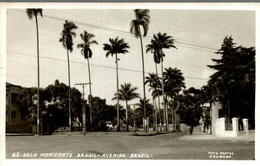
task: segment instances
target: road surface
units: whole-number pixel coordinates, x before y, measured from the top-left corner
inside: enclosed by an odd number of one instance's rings
[[[179,140],[179,138],[188,133],[179,132],[173,133],[150,136],[130,136],[124,133],[117,133],[114,135],[99,134],[89,133],[85,136],[81,135],[73,135],[71,136],[65,135],[28,136],[6,136],[6,158],[9,159],[85,159],[149,159],[147,160],[156,159],[177,159],[210,160],[253,160],[255,157],[255,143],[244,143],[215,141],[195,141]]]

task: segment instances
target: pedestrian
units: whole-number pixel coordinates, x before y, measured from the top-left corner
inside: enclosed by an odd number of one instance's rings
[[[238,115],[238,125],[239,131],[243,131],[243,125],[242,120],[240,115]]]
[[[193,132],[193,125],[191,125],[190,128],[190,136]]]

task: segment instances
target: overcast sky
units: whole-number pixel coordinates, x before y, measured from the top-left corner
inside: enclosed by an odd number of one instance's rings
[[[103,7],[99,9],[47,9],[43,8],[43,17],[38,17],[40,42],[40,87],[44,88],[52,83],[57,79],[61,82],[68,84],[68,68],[66,51],[63,47],[59,40],[65,19],[73,22],[79,27],[75,32],[78,34],[74,40],[74,48],[72,53],[70,53],[71,75],[71,86],[78,88],[82,93],[82,87],[73,85],[82,82],[88,82],[88,69],[87,62],[81,54],[76,45],[82,42],[79,34],[85,31],[94,34],[98,45],[92,45],[93,56],[90,61],[92,85],[92,95],[101,97],[106,99],[108,104],[115,104],[116,102],[111,100],[116,90],[116,70],[115,57],[105,57],[105,51],[103,51],[103,43],[109,43],[109,38],[124,38],[131,48],[127,54],[119,54],[119,85],[129,81],[134,86],[138,87],[138,91],[143,98],[142,73],[142,66],[140,44],[140,40],[134,37],[130,32],[130,23],[135,17],[133,9],[125,9],[122,5],[121,9],[107,9],[107,7]],[[233,41],[239,45],[247,47],[255,46],[255,18],[256,20],[255,11],[235,10],[202,10],[162,9],[150,9],[150,14],[151,18],[147,37],[144,38],[143,43],[144,47],[149,44],[153,34],[161,32],[171,36],[175,39],[175,46],[179,49],[174,49],[164,50],[166,56],[164,60],[164,68],[172,67],[180,69],[184,76],[187,89],[190,87],[200,88],[204,85],[206,85],[210,75],[214,72],[205,65],[213,64],[211,58],[219,59],[221,56],[214,53],[221,47],[224,37],[232,35]],[[21,9],[13,9],[7,9],[6,48],[6,81],[12,84],[19,85],[26,87],[37,87],[36,28],[35,19],[29,20],[25,8]],[[155,71],[155,66],[152,53],[145,53],[145,69],[146,75]],[[146,85],[147,98],[151,98],[151,94]],[[139,100],[132,100],[130,104],[137,103]],[[161,66],[158,66],[159,74],[161,74]],[[85,93],[88,95],[89,91],[87,87]],[[122,101],[121,105],[126,105]]]

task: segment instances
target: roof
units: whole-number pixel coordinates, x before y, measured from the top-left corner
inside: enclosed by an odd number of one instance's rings
[[[11,86],[15,87],[22,88],[21,86],[12,84],[7,82],[6,83],[6,87],[10,87]]]

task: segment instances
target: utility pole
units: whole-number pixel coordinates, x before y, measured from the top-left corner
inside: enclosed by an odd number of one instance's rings
[[[81,85],[83,89],[83,111],[82,116],[83,118],[82,122],[83,120],[83,127],[82,125],[83,134],[86,135],[86,126],[85,121],[86,117],[85,112],[85,108],[84,95],[85,95],[84,91],[84,87],[89,84],[92,84],[90,83],[78,83],[74,85]]]

